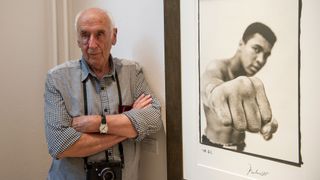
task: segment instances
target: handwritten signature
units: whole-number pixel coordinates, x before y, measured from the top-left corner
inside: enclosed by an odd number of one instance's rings
[[[266,176],[270,173],[269,172],[260,170],[261,169],[253,168],[251,164],[249,164],[249,168],[247,172],[247,175],[255,175]]]

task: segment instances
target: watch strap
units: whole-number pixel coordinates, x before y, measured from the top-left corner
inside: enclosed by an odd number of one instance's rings
[[[106,124],[106,119],[105,115],[101,115],[101,124]]]

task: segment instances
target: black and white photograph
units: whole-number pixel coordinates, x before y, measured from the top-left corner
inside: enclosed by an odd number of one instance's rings
[[[298,0],[272,1],[264,0],[260,1],[248,0],[237,1],[233,0],[199,0],[199,25],[198,29],[199,55],[199,142],[204,145],[233,151],[287,164],[297,166],[302,164],[300,149],[300,84],[299,29],[300,25],[299,16],[300,8]]]

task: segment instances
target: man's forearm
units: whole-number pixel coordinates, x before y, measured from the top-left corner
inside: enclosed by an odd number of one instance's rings
[[[115,115],[110,115],[106,116],[108,127],[108,134],[110,134],[118,136],[124,136],[130,138],[135,138],[138,134],[136,130],[133,126],[131,122],[127,116],[123,114],[119,114]]]
[[[74,144],[58,155],[58,158],[73,157],[84,157],[89,156],[102,151],[113,146],[126,139],[126,137],[112,135],[98,134],[91,134],[83,133],[80,138]]]
[[[121,136],[129,138],[133,138],[137,136],[137,133],[130,120],[126,115],[122,114],[118,114],[114,115],[106,115],[106,122],[108,126],[108,132],[106,133],[117,136]],[[76,131],[86,133],[95,133],[99,132],[99,128],[101,121],[101,116],[99,115],[90,115],[86,116],[83,116],[77,117],[73,119],[72,127],[75,128]]]
[[[211,78],[210,81],[207,79],[203,80],[201,86],[202,84],[201,91],[201,97],[204,105],[208,106],[209,108],[209,103],[211,102],[208,102],[209,97],[211,96],[214,89],[218,86],[224,83],[221,79],[215,78]]]

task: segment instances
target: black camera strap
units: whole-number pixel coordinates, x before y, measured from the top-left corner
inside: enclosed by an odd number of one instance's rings
[[[83,86],[84,110],[84,114],[87,115],[88,115],[88,109],[87,98],[87,94],[86,83],[87,79],[82,82]],[[118,94],[119,100],[119,105],[121,108],[122,104],[122,99],[120,86],[118,77],[117,72],[116,70],[115,73],[115,77],[117,85]],[[119,151],[120,155],[122,168],[124,167],[124,159],[123,146],[121,142],[120,142],[118,146],[119,147]],[[111,151],[107,152],[109,151],[105,150],[106,160],[107,161],[109,161],[109,153],[113,154],[112,153],[112,150],[111,148],[107,150],[111,150]],[[88,157],[84,157],[85,169],[88,165]],[[81,62],[80,63],[81,65]]]
[[[119,107],[123,106],[122,105],[122,98],[120,85],[118,75],[116,69],[115,70],[115,74],[117,87],[118,93],[119,103]],[[119,144],[119,148],[120,156],[121,160],[122,168],[124,167],[124,159],[123,146],[121,142]],[[119,111],[118,113],[120,113]]]

